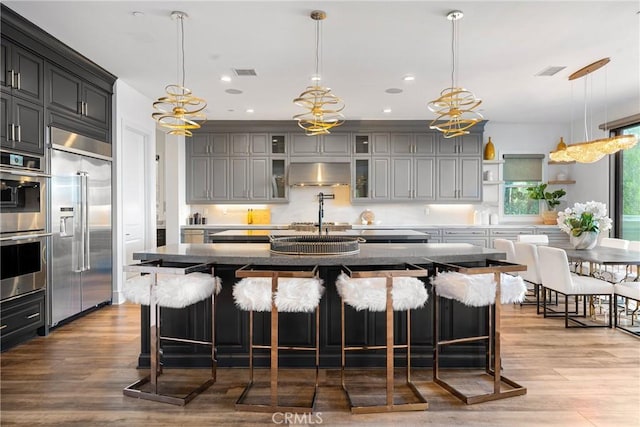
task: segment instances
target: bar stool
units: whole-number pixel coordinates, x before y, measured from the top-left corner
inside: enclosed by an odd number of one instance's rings
[[[417,277],[428,277],[427,269],[408,264],[404,264],[400,266],[384,267],[380,270],[372,271],[356,271],[356,267],[345,267],[335,283],[341,299],[341,384],[347,398],[352,414],[424,410],[428,409],[428,402],[411,381],[411,331],[410,310],[422,307],[429,298],[424,283]],[[352,399],[345,380],[346,351],[375,350],[386,349],[386,391],[385,404],[371,405],[356,405]],[[345,335],[345,303],[357,310],[366,310],[386,313],[386,344],[370,346],[347,346]],[[394,400],[395,394],[394,371],[394,349],[406,349],[406,384],[418,401],[396,404]],[[394,311],[406,311],[407,332],[407,344],[394,344]]]
[[[217,363],[215,352],[215,295],[221,291],[221,280],[214,276],[212,266],[207,264],[168,262],[161,260],[153,260],[124,267],[126,272],[137,272],[143,275],[129,278],[123,285],[123,294],[128,301],[149,306],[150,342],[150,374],[123,389],[123,394],[132,397],[183,406],[215,382]],[[161,360],[161,345],[162,341],[167,341],[211,346],[211,374],[207,380],[186,394],[170,393],[170,388],[168,384],[161,385],[158,380],[163,371]],[[164,336],[161,334],[160,307],[183,308],[208,298],[211,298],[211,341],[194,340],[189,338]]]
[[[285,267],[247,265],[236,271],[236,277],[243,279],[234,285],[233,294],[235,303],[241,310],[249,311],[249,381],[235,405],[236,410],[262,412],[313,412],[316,400],[319,374],[319,343],[320,315],[318,307],[324,290],[322,280],[318,278],[317,266],[304,270],[291,271]],[[280,350],[315,351],[315,376],[313,394],[309,404],[291,405],[281,404],[279,392],[278,359]],[[284,346],[279,344],[279,312],[315,313],[315,346]],[[262,403],[245,403],[250,391],[254,385],[254,349],[270,349],[270,366],[269,401]],[[263,312],[271,312],[271,332],[270,345],[262,345],[254,344],[254,311]]]
[[[435,263],[436,275],[432,280],[435,295],[433,328],[434,336],[433,381],[467,404],[473,404],[526,394],[526,388],[501,375],[501,304],[508,304],[521,302],[525,298],[526,286],[521,277],[502,273],[524,271],[525,266],[487,259],[486,266],[476,267],[465,267],[456,265]],[[492,378],[493,388],[491,392],[473,395],[463,392],[440,377],[440,348],[447,345],[473,342],[484,341],[488,342],[485,364],[485,373]],[[480,307],[488,305],[488,335],[475,336],[445,340],[440,340],[439,315],[439,301],[442,297],[458,301],[468,306]],[[503,391],[503,385],[509,388]]]

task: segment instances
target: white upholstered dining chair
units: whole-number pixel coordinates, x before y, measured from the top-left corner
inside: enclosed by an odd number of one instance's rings
[[[515,259],[517,264],[526,265],[528,270],[520,272],[520,276],[528,283],[533,285],[534,290],[534,294],[536,298],[537,314],[540,314],[540,288],[542,283],[540,274],[540,270],[537,247],[536,245],[529,243],[516,242],[514,245]]]
[[[493,244],[495,249],[502,251],[506,253],[506,262],[516,263],[516,257],[515,253],[514,244],[511,240],[503,239],[494,239]]]
[[[553,290],[565,296],[565,308],[564,313],[565,327],[569,329],[569,320],[583,327],[612,327],[612,304],[613,284],[591,277],[575,275],[570,272],[566,253],[563,249],[541,246],[537,246],[540,269],[540,274],[543,288]],[[586,298],[597,296],[604,296],[608,298],[609,308],[607,325],[589,325],[577,318],[579,317],[585,318],[588,316]],[[570,317],[568,309],[569,296],[583,297],[583,307],[582,314],[579,314],[577,297],[575,311]],[[547,313],[546,299],[543,299],[543,317],[557,317]]]
[[[527,243],[538,245],[548,245],[549,243],[549,239],[547,235],[542,234],[540,235],[519,235],[517,236],[517,240],[518,242]]]

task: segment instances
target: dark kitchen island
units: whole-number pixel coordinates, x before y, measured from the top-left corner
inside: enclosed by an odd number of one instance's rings
[[[327,290],[321,301],[321,366],[326,367],[338,367],[340,363],[340,299],[333,284],[343,265],[380,267],[410,263],[422,266],[434,274],[433,262],[455,263],[469,266],[481,264],[487,259],[504,259],[504,253],[463,243],[450,244],[406,243],[361,243],[359,253],[345,256],[280,255],[271,253],[269,243],[216,243],[212,244],[187,244],[171,245],[134,253],[134,259],[205,263],[212,263],[216,274],[223,280],[223,289],[216,302],[216,341],[219,366],[233,367],[248,366],[248,313],[238,310],[234,304],[232,293],[236,270],[245,265],[305,267],[317,265]],[[441,300],[441,339],[472,335],[479,335],[488,333],[487,309],[467,307],[454,301]],[[162,309],[161,320],[164,334],[190,335],[196,339],[210,340],[210,304],[202,302],[183,309]],[[433,297],[430,291],[429,301],[422,309],[412,311],[412,361],[417,366],[431,366],[433,346]],[[381,345],[385,340],[384,313],[358,312],[347,308],[346,316],[348,324],[347,339],[357,345]],[[313,322],[308,315],[297,313],[280,313],[280,337],[282,342],[301,345],[311,344],[313,338]],[[207,349],[196,345],[169,343],[163,346],[163,363],[167,366],[185,367],[194,366],[207,366],[210,360]],[[483,366],[486,347],[479,342],[447,347],[441,354],[442,366]],[[143,306],[141,313],[141,351],[138,366],[149,367],[149,337],[148,306]],[[384,352],[355,354],[349,357],[349,366],[384,366]],[[268,343],[270,330],[269,313],[255,313],[255,342]],[[281,366],[313,366],[312,355],[291,353],[281,355]],[[398,341],[406,341],[406,317],[404,313],[394,313],[395,336]],[[266,351],[256,355],[256,366],[268,366],[269,356]],[[398,363],[403,359],[397,351]]]

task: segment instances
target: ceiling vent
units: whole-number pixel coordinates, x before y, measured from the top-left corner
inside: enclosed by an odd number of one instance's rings
[[[236,76],[240,77],[251,76],[257,76],[255,69],[236,69],[234,68],[233,70],[236,75]]]
[[[550,66],[535,74],[535,76],[552,76],[556,74],[566,68],[566,66]]]

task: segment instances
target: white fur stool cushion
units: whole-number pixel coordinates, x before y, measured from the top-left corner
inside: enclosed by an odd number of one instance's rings
[[[336,281],[337,290],[344,302],[357,310],[386,311],[386,278],[351,278],[342,272]],[[402,311],[421,307],[426,303],[428,296],[424,283],[417,278],[413,277],[394,277],[392,290],[393,310]]]
[[[160,307],[182,308],[210,297],[214,291],[217,295],[221,289],[221,280],[206,273],[193,273],[186,275],[157,274],[156,302]],[[130,278],[124,283],[123,290],[123,294],[126,299],[132,302],[144,305],[149,305],[151,280],[152,275],[141,275]]]
[[[324,291],[321,278],[278,278],[278,288],[275,294],[275,303],[279,312],[313,312],[318,305]],[[272,298],[271,285],[273,279],[266,277],[256,277],[254,278],[244,278],[234,285],[233,292],[234,301],[240,309],[247,311],[271,312]]]
[[[454,299],[468,306],[473,306],[475,307],[493,305],[495,301],[496,283],[493,274],[486,274],[468,275],[455,272],[443,272],[432,278],[431,282],[434,286],[435,292],[441,297]],[[501,300],[502,304],[520,303],[524,300],[526,291],[526,285],[521,277],[501,274]]]

